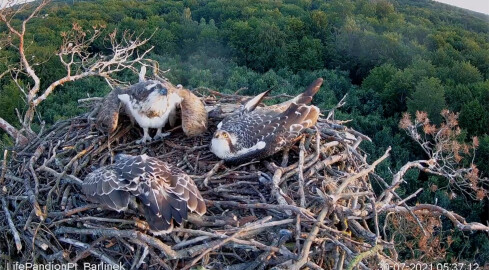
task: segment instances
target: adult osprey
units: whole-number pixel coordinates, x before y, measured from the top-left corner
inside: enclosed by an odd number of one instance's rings
[[[117,154],[115,163],[98,169],[87,175],[82,185],[82,189],[89,199],[100,203],[113,210],[120,211],[126,210],[130,203],[135,202],[146,219],[152,232],[156,234],[168,233],[173,227],[173,220],[179,224],[187,217],[187,210],[194,211],[202,216],[206,211],[206,205],[195,184],[189,176],[177,167],[170,165],[155,158],[144,155],[135,156],[122,154]]]
[[[203,102],[190,91],[181,87],[176,87],[167,81],[148,80],[137,83],[125,89],[117,89],[116,93],[118,98],[125,106],[126,113],[142,127],[144,132],[143,138],[135,142],[140,143],[144,143],[152,140],[148,132],[149,128],[157,128],[155,139],[166,137],[170,133],[162,133],[162,129],[168,121],[173,125],[177,117],[177,108],[181,107],[182,128],[185,134],[190,137],[198,135],[206,131],[208,122],[207,115]],[[117,123],[117,119],[112,117],[108,124],[112,127],[108,130],[115,130],[113,123]],[[105,115],[99,118],[106,119]],[[101,110],[105,112],[108,110]]]
[[[137,83],[126,89],[126,91],[118,95],[119,100],[125,105],[127,113],[143,128],[144,134],[142,139],[135,141],[138,143],[144,143],[152,140],[148,132],[148,128],[156,128],[157,132],[154,138],[157,139],[162,138],[169,135],[169,133],[162,133],[162,129],[168,121],[169,117],[175,115],[177,105],[181,103],[182,99],[175,90],[164,85],[162,82],[154,80],[149,80]]]
[[[276,105],[266,107],[256,108],[260,102],[269,91],[262,93],[249,101],[237,112],[227,117],[220,122],[211,142],[210,149],[215,155],[229,163],[235,163],[267,157],[296,142],[304,129],[311,127],[315,125],[321,111],[315,106],[306,104],[311,102],[314,95],[318,92],[324,79],[320,78],[314,81],[306,90],[305,92],[290,100]]]

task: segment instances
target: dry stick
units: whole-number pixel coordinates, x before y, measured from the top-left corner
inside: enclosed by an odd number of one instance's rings
[[[301,230],[301,221],[300,216],[298,213],[296,216],[296,229],[295,227],[296,231],[296,250],[298,251],[300,250],[300,246]]]
[[[354,257],[354,259],[350,261],[349,266],[348,264],[347,270],[353,270],[354,267],[364,259],[365,259],[374,255],[383,249],[383,246],[378,244],[377,245],[372,248],[372,249],[365,252],[363,252]]]
[[[77,256],[70,261],[73,263],[75,263],[79,261],[79,260],[87,257],[92,249],[102,241],[106,239],[106,237],[100,237],[91,243],[89,248],[85,248],[81,253],[77,254]]]
[[[289,205],[286,200],[284,196],[282,194],[283,192],[280,187],[279,184],[281,180],[284,170],[281,168],[277,168],[279,169],[276,169],[272,178],[272,188],[271,192],[274,197],[275,197],[277,201],[280,206],[287,206]],[[285,213],[290,216],[293,213],[289,210],[285,210]]]
[[[39,181],[34,169],[34,165],[40,157],[44,151],[45,149],[45,147],[42,143],[36,150],[29,162],[29,169],[31,173],[35,183],[34,192],[37,201],[37,199],[39,191]]]
[[[436,212],[441,214],[447,217],[459,230],[464,231],[484,231],[489,232],[489,226],[487,226],[477,222],[473,222],[467,223],[464,218],[457,214],[451,211],[449,211],[441,207],[435,205],[427,204],[421,204],[408,208],[414,212],[421,211],[432,214]],[[392,207],[387,207],[386,212],[393,212],[400,213],[407,212],[406,208],[393,205]]]
[[[54,217],[63,216],[68,217],[75,214],[92,209],[96,208],[100,205],[96,204],[87,204],[87,205],[72,209],[68,211],[61,212],[50,212],[48,213],[48,217]]]
[[[268,216],[259,221],[254,223],[254,224],[249,225],[242,228],[232,235],[225,239],[221,241],[216,245],[214,245],[204,251],[196,258],[189,264],[184,267],[183,270],[187,270],[189,269],[199,261],[206,255],[210,252],[223,246],[227,243],[235,239],[239,236],[245,232],[261,227],[263,224],[272,218],[271,216]]]
[[[149,251],[150,254],[152,259],[154,259],[158,262],[159,266],[163,267],[163,269],[167,270],[171,270],[173,269],[169,267],[164,260],[161,259],[159,255],[156,254],[152,248],[150,248]]]
[[[43,165],[36,170],[38,170],[47,172],[56,177],[62,178],[61,177],[65,176],[67,177],[63,180],[68,180],[68,182],[73,184],[82,185],[83,181],[73,175],[63,175],[63,173],[60,173],[49,167]]]
[[[71,185],[67,185],[67,186],[64,191],[63,194],[60,206],[61,206],[61,209],[64,210],[66,208],[67,202],[71,189]]]
[[[328,166],[338,162],[344,160],[348,159],[348,155],[349,156],[347,152],[342,152],[342,153],[332,156],[329,157],[317,163],[313,166],[306,172],[304,178],[308,179],[314,175],[317,172],[323,169]]]
[[[99,251],[92,249],[90,245],[73,239],[62,237],[58,239],[60,240],[58,241],[64,242],[89,251],[89,252],[98,257],[103,261],[107,263],[112,266],[114,265],[118,265],[118,263],[113,259],[107,255]]]
[[[372,207],[374,218],[374,222],[376,234],[376,242],[377,242],[380,236],[380,234],[379,223],[377,209],[376,211],[375,198],[372,196],[369,197],[369,198],[371,205],[372,203]]]
[[[8,209],[7,204],[7,203],[4,197],[1,198],[2,206],[3,210],[7,219],[9,227],[14,237],[14,238],[16,245],[17,250],[19,253],[22,249],[22,245],[19,234],[12,220],[12,218]]]
[[[232,206],[244,209],[251,209],[249,208],[258,209],[269,209],[284,211],[290,211],[295,213],[300,214],[308,219],[314,219],[314,214],[307,209],[291,205],[278,205],[261,203],[247,204],[231,201],[219,201],[205,200],[207,204],[211,206],[214,205],[219,205]]]
[[[289,156],[290,148],[285,148],[283,151],[282,161],[281,163],[281,167],[287,167],[288,162],[289,160]]]
[[[222,160],[220,161],[214,165],[214,166],[206,175],[203,182],[205,186],[208,186],[208,183],[210,179],[218,170],[224,163],[224,161]]]
[[[303,171],[305,169],[311,168],[311,167],[316,164],[319,159],[321,152],[325,151],[331,147],[340,144],[336,141],[330,142],[323,145],[323,147],[320,146],[321,138],[319,130],[316,127],[316,150],[314,154],[311,154],[306,157],[304,161],[306,163],[303,167]],[[295,175],[296,175],[297,171],[293,169],[299,165],[298,161],[297,163],[290,165],[292,166],[286,167],[286,172],[287,172],[283,178],[282,176],[281,182],[285,181],[286,180]],[[313,175],[311,174],[309,172],[305,178],[309,178]]]
[[[98,235],[110,237],[123,237],[131,239],[135,238],[148,244],[158,249],[166,254],[170,259],[174,259],[179,257],[178,253],[171,249],[171,247],[165,244],[160,240],[154,237],[150,236],[138,231],[132,230],[103,229],[81,229],[69,227],[61,227],[54,231],[58,234],[68,233],[90,235]]]
[[[0,177],[0,186],[3,189],[3,186],[6,173],[7,169],[7,159],[8,151],[6,148],[4,151],[2,166],[2,171]],[[3,192],[3,190],[1,191]]]
[[[305,137],[303,136],[300,142],[299,162],[298,170],[299,190],[300,202],[300,206],[304,208],[306,203],[305,201],[304,184],[304,177],[303,173],[304,169],[304,162],[305,148],[304,144],[305,140]]]
[[[312,229],[309,235],[305,241],[303,247],[301,251],[300,259],[295,263],[291,265],[289,269],[296,270],[298,270],[306,264],[309,256],[309,252],[313,242],[316,236],[319,231],[320,224],[323,222],[326,217],[329,210],[329,203],[326,203],[325,205],[319,214],[317,218],[317,222],[316,223]]]
[[[424,188],[419,188],[418,190],[404,199],[397,203],[397,207],[398,206],[406,204],[407,201],[414,197],[416,197],[418,193],[420,193],[423,189]]]
[[[398,200],[401,200],[400,205],[401,203],[416,221],[418,225],[422,230],[424,233],[425,235],[426,233],[426,232],[418,217],[410,210],[408,205],[406,203],[407,199],[413,196],[407,196],[409,197],[403,200],[394,190],[390,190],[389,192],[393,194]],[[375,174],[373,174],[374,177],[382,183],[385,187],[389,189],[389,185],[386,183],[384,179],[379,176]],[[380,212],[383,208],[383,207],[377,211]],[[384,205],[385,207],[385,204],[381,204]]]
[[[344,181],[343,182],[338,188],[335,193],[334,196],[339,196],[342,192],[352,181],[362,177],[366,176],[375,169],[376,166],[390,155],[389,154],[391,147],[389,147],[386,151],[383,156],[382,156],[365,169],[351,176]]]

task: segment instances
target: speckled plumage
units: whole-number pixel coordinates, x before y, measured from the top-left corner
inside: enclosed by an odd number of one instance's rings
[[[319,89],[323,81],[320,77],[307,88],[305,92],[291,100],[272,106],[256,108],[263,98],[268,92],[264,92],[246,103],[239,111],[227,117],[218,125],[218,129],[215,133],[211,143],[211,151],[219,157],[229,163],[235,163],[244,162],[253,159],[258,159],[270,156],[295,142],[301,135],[304,129],[314,126],[316,123],[320,113],[319,109],[315,106],[311,105],[307,105],[312,99]]]
[[[187,216],[188,210],[197,212],[200,216],[206,212],[205,203],[193,180],[185,173],[176,167],[146,155],[135,156],[127,155],[118,155],[116,163],[98,169],[87,175],[82,186],[83,192],[92,200],[102,204],[111,209],[118,211],[123,211],[127,209],[131,200],[138,199],[142,212],[154,234],[160,234],[168,232],[173,228],[173,221],[180,224]]]

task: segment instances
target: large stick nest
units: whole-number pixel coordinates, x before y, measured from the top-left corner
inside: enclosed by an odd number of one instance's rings
[[[2,210],[0,216],[2,258],[8,261],[65,263],[69,262],[122,263],[125,268],[174,269],[190,268],[200,264],[209,269],[269,269],[273,267],[297,269],[304,267],[315,269],[339,267],[344,263],[358,264],[357,255],[364,256],[376,246],[378,233],[369,230],[365,217],[376,217],[375,211],[362,209],[361,205],[369,204],[374,194],[366,176],[374,167],[366,163],[365,157],[357,147],[366,137],[334,120],[332,111],[288,151],[263,160],[232,167],[225,165],[209,152],[208,145],[217,124],[225,115],[233,110],[245,97],[236,95],[225,95],[207,90],[204,100],[209,111],[209,130],[201,136],[188,139],[179,127],[173,128],[168,138],[142,146],[134,143],[141,135],[140,127],[131,126],[128,119],[121,117],[116,131],[110,136],[96,129],[93,112],[57,123],[23,149],[9,154],[11,159],[2,172]],[[192,177],[199,187],[208,207],[207,213],[203,217],[194,216],[171,233],[163,236],[153,236],[148,230],[144,218],[131,211],[121,213],[102,209],[87,201],[80,188],[80,183],[88,173],[113,161],[114,155],[121,152],[131,154],[148,154],[180,167]],[[378,265],[377,259],[373,258],[359,263],[362,268]]]

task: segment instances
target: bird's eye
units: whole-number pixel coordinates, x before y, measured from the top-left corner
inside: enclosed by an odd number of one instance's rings
[[[228,138],[228,134],[227,133],[223,133],[223,138]]]

